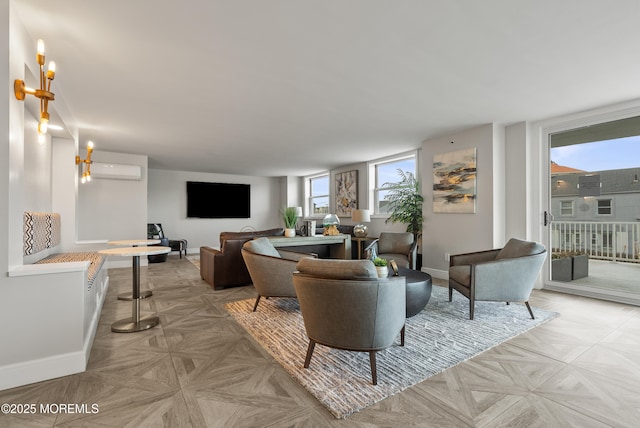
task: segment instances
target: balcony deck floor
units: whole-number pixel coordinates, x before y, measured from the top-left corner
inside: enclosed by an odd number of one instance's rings
[[[640,295],[640,263],[630,263],[589,259],[589,274],[587,277],[567,282],[573,285],[582,285],[609,290],[620,291]]]

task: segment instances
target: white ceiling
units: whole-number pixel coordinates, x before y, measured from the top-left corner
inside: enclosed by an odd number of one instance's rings
[[[303,175],[418,148],[425,139],[489,122],[506,123],[537,120],[640,97],[640,0],[561,0],[312,0],[151,0],[65,1],[13,0],[33,40],[45,39],[48,59],[55,59],[58,73],[51,89],[73,114],[72,123],[80,129],[81,145],[93,139],[97,150],[148,155],[150,168],[268,176]]]

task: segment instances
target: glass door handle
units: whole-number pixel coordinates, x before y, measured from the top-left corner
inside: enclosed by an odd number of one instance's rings
[[[552,214],[547,212],[548,211],[544,211],[544,226],[548,226],[554,219]]]

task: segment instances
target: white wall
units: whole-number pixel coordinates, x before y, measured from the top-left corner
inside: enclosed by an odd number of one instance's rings
[[[78,185],[77,224],[79,241],[138,239],[146,239],[147,199],[147,187],[148,183],[147,170],[147,156],[124,154],[101,151],[97,142],[91,159],[95,162],[134,165],[140,166],[142,170],[142,177],[141,181],[104,179],[93,178],[90,182]],[[81,159],[86,159],[86,148],[82,144],[78,152]]]
[[[494,199],[502,195],[496,195],[494,177],[503,177],[504,162],[498,162],[502,140],[496,138],[496,125],[488,124],[461,132],[425,141],[422,146],[422,171],[424,203],[423,246],[423,268],[436,277],[445,277],[448,270],[448,262],[445,258],[445,253],[453,254],[495,248],[504,242],[495,242],[495,236],[503,236],[502,232],[495,228],[502,226],[494,224],[495,210],[502,205]],[[475,147],[477,151],[477,197],[475,214],[447,213],[433,213],[433,155]]]
[[[78,180],[74,160],[76,153],[76,144],[74,140],[58,138],[52,138],[52,156],[51,160],[52,168],[52,207],[51,211],[59,213],[61,217],[61,240],[60,251],[69,252],[83,250],[77,247],[77,238],[76,205]]]
[[[16,121],[13,116],[17,107],[12,103],[10,89],[11,76],[15,68],[10,56],[9,44],[10,40],[9,21],[9,0],[0,0],[0,63],[11,65],[7,67],[0,67],[0,82],[4,82],[0,87],[0,198],[3,202],[0,211],[0,287],[5,286],[8,281],[4,274],[8,269],[9,249],[13,244],[9,240],[9,212],[11,203],[9,190],[10,174],[10,161],[9,150],[11,137],[16,131]],[[0,321],[5,321],[1,315]]]
[[[529,238],[527,231],[527,224],[524,220],[528,218],[527,212],[530,208],[529,196],[527,186],[526,174],[521,173],[526,170],[526,151],[528,140],[528,128],[526,123],[520,123],[506,127],[505,134],[506,141],[505,166],[505,175],[508,179],[505,178],[505,194],[508,201],[505,222],[505,232],[507,237],[516,237]]]
[[[25,128],[24,132],[25,136],[24,156],[27,161],[27,170],[24,175],[24,185],[25,189],[24,200],[24,207],[25,211],[37,211],[44,212],[51,211],[52,200],[51,191],[51,138],[48,134],[43,143],[36,143],[37,139],[37,119],[27,111],[25,109]]]
[[[189,253],[198,253],[200,246],[219,247],[219,232],[230,231],[238,231],[248,227],[258,230],[279,227],[284,227],[280,214],[282,201],[281,190],[283,186],[283,178],[275,178],[263,177],[162,170],[150,169],[149,173],[147,203],[148,207],[147,223],[161,223],[166,237],[170,239],[187,239]],[[203,219],[186,217],[186,181],[195,181],[250,184],[251,188],[251,217],[247,219]]]

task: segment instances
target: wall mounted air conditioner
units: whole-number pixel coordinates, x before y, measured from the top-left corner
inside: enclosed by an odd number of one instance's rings
[[[137,165],[129,165],[106,163],[93,162],[91,165],[91,177],[97,179],[131,180],[135,180],[137,181],[141,180],[142,174],[141,166]]]

